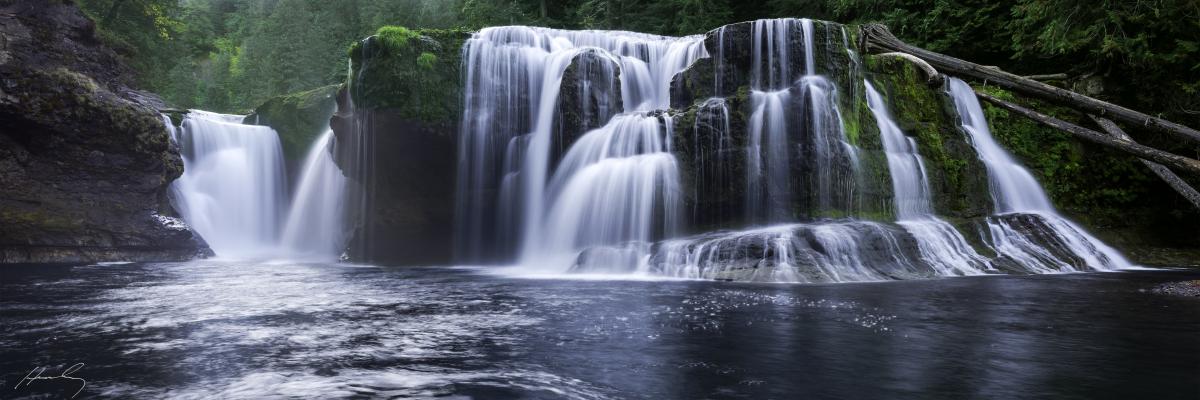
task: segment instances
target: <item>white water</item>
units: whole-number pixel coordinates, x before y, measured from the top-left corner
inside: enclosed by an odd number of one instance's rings
[[[321,135],[314,143],[306,157],[283,230],[281,241],[281,252],[291,258],[318,261],[333,261],[338,260],[349,235],[346,225],[347,179],[334,161],[330,151],[335,138],[331,130]]]
[[[307,157],[291,202],[286,189],[286,175],[281,144],[275,131],[268,127],[242,124],[243,116],[220,114],[192,109],[185,117],[182,128],[177,133],[171,125],[170,131],[179,143],[184,163],[184,174],[170,185],[173,204],[192,229],[203,238],[218,257],[232,259],[252,259],[279,258],[328,261],[337,259],[347,238],[344,225],[344,216],[346,181],[327,150],[333,139],[332,132],[328,132],[315,142]]]
[[[209,245],[218,256],[238,258],[260,257],[274,249],[278,240],[280,225],[286,199],[283,155],[278,137],[274,131],[267,127],[240,124],[242,116],[220,114],[194,110],[185,117],[179,139],[185,172],[171,185],[174,205],[184,219]]]
[[[664,132],[657,117],[637,113],[618,115],[607,125],[586,134],[575,143],[562,161],[550,183],[548,193],[549,210],[546,215],[543,239],[530,244],[532,255],[523,261],[527,265],[560,270],[571,263],[581,249],[599,246],[621,246],[645,244],[658,237],[673,235],[677,227],[679,181],[675,158],[667,150]],[[628,267],[629,263],[614,265],[604,262],[611,267]],[[591,261],[590,269],[602,268]]]
[[[849,220],[811,224],[786,224],[733,232],[723,232],[665,241],[643,269],[652,274],[678,278],[773,282],[854,282],[937,276],[936,272],[923,269],[920,264],[908,258],[906,248],[900,243],[898,233],[879,223]]]
[[[485,28],[467,41],[463,59],[466,70],[465,108],[461,135],[458,189],[458,241],[464,258],[472,260],[489,253],[514,253],[529,261],[557,258],[560,248],[594,244],[598,238],[640,240],[646,236],[637,232],[655,231],[649,226],[615,228],[606,224],[590,224],[595,218],[557,204],[587,198],[593,208],[625,210],[634,217],[619,223],[655,224],[647,217],[663,206],[658,200],[647,203],[644,191],[635,190],[652,182],[677,182],[673,156],[665,153],[670,143],[658,148],[643,148],[636,154],[611,155],[572,166],[574,148],[569,150],[561,165],[569,167],[569,172],[560,172],[552,162],[551,148],[557,104],[564,71],[581,52],[589,51],[615,61],[620,67],[623,111],[645,111],[668,108],[670,79],[697,59],[707,56],[701,36],[676,38],[617,31],[569,31],[518,26]],[[485,248],[505,237],[520,237],[517,251]],[[601,183],[622,190],[598,193],[595,184]],[[583,231],[564,236],[560,228],[574,225]],[[604,129],[618,130],[614,124],[618,115]],[[562,186],[548,189],[552,181]],[[612,228],[625,234],[613,234]]]
[[[1055,270],[1105,270],[1130,267],[1129,262],[1115,250],[1089,234],[1079,226],[1059,215],[1042,188],[1030,172],[1017,163],[1014,158],[995,141],[974,91],[967,83],[951,77],[947,82],[949,94],[953,100],[960,119],[962,129],[967,133],[982,162],[986,165],[995,211],[1000,217],[989,218],[989,230],[995,250],[1028,270],[1045,272]],[[1041,220],[1044,230],[1016,229],[1002,216],[1016,213],[1029,214]],[[1057,247],[1056,253],[1045,246]]]
[[[752,26],[751,107],[752,113],[748,122],[750,142],[748,147],[746,212],[747,219],[762,224],[781,223],[815,215],[795,215],[795,198],[802,195],[810,197],[808,209],[819,215],[831,214],[852,209],[858,168],[857,148],[849,143],[846,137],[835,84],[817,70],[814,21],[807,19],[773,19],[755,21]],[[795,50],[791,39],[797,36],[803,37],[802,53],[805,69],[802,73],[792,72],[791,65]],[[797,161],[810,166],[807,178],[810,182],[806,188],[797,187],[792,172]],[[723,67],[718,69],[716,80],[722,79]],[[801,153],[811,155],[811,159],[801,160]]]
[[[790,93],[786,90],[771,92],[751,91],[751,105],[752,113],[748,122],[749,143],[746,149],[747,155],[747,215],[751,220],[763,222],[778,222],[792,220],[791,175],[791,153],[792,144],[789,139],[785,105],[790,103]]]
[[[983,273],[981,269],[989,268],[987,260],[970,247],[963,236],[948,223],[938,218],[933,214],[929,184],[923,160],[918,151],[916,140],[905,135],[894,121],[881,95],[870,82],[864,80],[867,102],[880,130],[892,180],[897,221],[902,226],[916,239],[922,259],[942,275],[970,275]]]

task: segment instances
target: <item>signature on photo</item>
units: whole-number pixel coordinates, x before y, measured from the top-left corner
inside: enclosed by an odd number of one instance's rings
[[[17,383],[14,389],[19,389],[23,385],[28,388],[33,382],[41,380],[60,380],[62,379],[80,381],[81,385],[77,391],[70,397],[73,398],[79,394],[87,385],[87,381],[81,378],[70,376],[85,366],[85,363],[77,363],[63,370],[61,374],[54,376],[44,376],[48,367],[36,367]]]

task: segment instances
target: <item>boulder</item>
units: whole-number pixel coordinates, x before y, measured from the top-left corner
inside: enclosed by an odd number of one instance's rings
[[[95,36],[94,24],[70,3],[25,0],[8,2],[0,12],[0,92],[0,227],[0,263],[189,260],[207,247],[174,216],[166,195],[170,182],[181,174],[183,166],[177,151],[171,148],[163,119],[153,107],[155,97],[129,88],[130,72]]]

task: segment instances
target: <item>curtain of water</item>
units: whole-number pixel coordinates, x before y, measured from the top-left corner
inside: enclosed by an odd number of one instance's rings
[[[176,130],[169,119],[165,119],[173,140],[179,143],[184,163],[184,174],[170,185],[172,202],[183,218],[209,245],[217,256],[224,258],[281,258],[330,261],[338,259],[347,238],[344,224],[346,180],[332,159],[329,148],[335,142],[331,132],[327,132],[316,141],[310,151],[289,204],[282,148],[277,133],[269,127],[241,124],[243,116],[192,110],[186,115],[181,129]]]
[[[562,239],[557,228],[583,217],[566,215],[555,203],[583,195],[574,191],[596,190],[594,186],[571,184],[579,179],[599,179],[620,191],[608,192],[591,207],[616,210],[639,203],[655,209],[662,206],[632,200],[646,193],[634,189],[646,185],[651,174],[658,185],[677,179],[673,156],[666,152],[669,142],[657,149],[643,148],[635,155],[613,156],[614,160],[597,161],[577,170],[554,165],[552,153],[556,113],[564,72],[584,50],[615,61],[620,67],[621,94],[624,111],[645,111],[668,108],[670,79],[697,59],[708,56],[700,36],[676,38],[617,31],[566,31],[531,27],[516,26],[486,28],[469,39],[464,47],[465,105],[462,124],[457,214],[460,256],[465,260],[478,261],[508,253],[529,260],[559,246],[548,244],[560,239],[581,246],[595,243],[580,237],[605,237],[610,240],[641,240],[642,234],[611,235],[608,227],[589,223],[579,228],[597,232],[572,234],[573,240]],[[569,166],[576,149],[572,146],[559,164]],[[495,238],[520,237],[520,243],[514,246]],[[638,208],[629,212],[662,216],[652,210]],[[618,130],[616,117],[602,130]],[[563,182],[562,187],[547,188],[551,181]],[[510,248],[488,248],[493,242]],[[667,132],[658,132],[664,142]]]
[[[917,149],[916,140],[903,134],[888,110],[883,98],[869,81],[864,81],[868,105],[876,120],[884,147],[893,184],[894,204],[898,221],[916,240],[923,261],[937,270],[939,275],[980,274],[982,269],[989,267],[987,260],[972,249],[961,234],[948,223],[934,216],[931,201],[930,189],[924,163]]]
[[[275,247],[279,236],[280,224],[286,198],[283,156],[279,139],[275,132],[267,127],[240,124],[242,116],[220,114],[193,110],[184,119],[179,140],[184,163],[184,174],[171,185],[174,204],[181,215],[220,257],[257,257]]]
[[[1109,269],[1129,267],[1128,261],[1116,251],[1057,213],[1045,192],[1030,172],[1023,167],[995,141],[974,91],[966,82],[950,77],[947,81],[947,90],[954,103],[963,129],[967,134],[980,159],[986,166],[995,210],[998,216],[989,219],[988,223],[992,241],[997,252],[1009,258],[1017,264],[1029,271]],[[1039,223],[1028,223],[1018,226],[1013,219],[1005,214],[1028,214],[1027,218],[1039,219]]]

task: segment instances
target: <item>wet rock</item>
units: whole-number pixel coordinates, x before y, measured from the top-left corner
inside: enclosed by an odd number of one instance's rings
[[[355,44],[351,51],[353,81],[337,93],[337,111],[329,121],[337,141],[334,151],[334,159],[351,180],[352,188],[350,203],[360,217],[348,247],[348,260],[393,265],[447,265],[452,259],[458,128],[462,105],[459,49],[470,33],[454,30],[412,30],[417,37],[404,46],[390,45],[376,36]]]
[[[552,163],[556,163],[575,141],[586,132],[601,127],[623,109],[620,76],[620,66],[612,59],[603,55],[598,50],[588,50],[582,52],[573,59],[565,71],[560,87],[556,117],[557,134],[552,139]]]
[[[0,263],[188,260],[206,248],[201,240],[168,216],[174,214],[166,197],[169,183],[183,172],[179,154],[171,149],[162,119],[151,106],[150,96],[122,97],[137,92],[127,86],[132,80],[128,69],[95,37],[94,24],[69,2],[11,1],[0,8],[0,34],[5,55],[0,67],[0,227]]]

